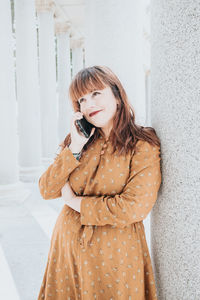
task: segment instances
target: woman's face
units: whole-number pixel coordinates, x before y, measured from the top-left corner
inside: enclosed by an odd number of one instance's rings
[[[97,127],[100,127],[106,131],[112,128],[112,124],[113,118],[116,112],[117,106],[117,101],[115,97],[112,92],[111,88],[109,86],[105,86],[107,87],[101,90],[95,90],[92,92],[85,95],[78,100],[78,101],[80,105],[80,112],[82,112],[87,121],[91,123]],[[91,113],[97,111],[101,111],[93,115],[91,115]]]

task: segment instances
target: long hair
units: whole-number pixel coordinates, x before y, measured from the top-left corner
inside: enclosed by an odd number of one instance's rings
[[[135,114],[132,105],[129,103],[127,95],[119,79],[111,70],[111,69],[105,66],[92,66],[80,70],[73,79],[69,87],[69,98],[71,99],[74,112],[80,111],[80,106],[78,100],[80,97],[97,89],[103,89],[107,86],[110,87],[115,97],[120,103],[113,120],[113,127],[110,133],[110,137],[109,138],[113,147],[113,152],[118,151],[120,155],[135,150],[135,146],[138,140],[148,141],[150,144],[160,146],[160,140],[157,135],[155,129],[151,127],[145,127],[135,124]],[[89,146],[97,139],[98,139],[102,131],[101,128],[96,128],[94,133],[83,147],[82,152],[86,151]],[[70,132],[59,146],[61,146],[61,151],[67,146],[69,146],[71,142],[71,135]]]

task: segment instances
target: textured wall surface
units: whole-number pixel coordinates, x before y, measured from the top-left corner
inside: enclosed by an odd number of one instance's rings
[[[200,207],[200,80],[200,0],[190,0],[186,1],[176,0],[161,1],[157,0],[152,0],[151,7],[152,61],[151,76],[151,104],[152,126],[156,128],[161,141],[162,169],[162,183],[157,202],[152,213],[151,226],[152,232],[151,239],[153,259],[156,273],[156,279],[159,296],[159,300],[200,300],[200,294]]]

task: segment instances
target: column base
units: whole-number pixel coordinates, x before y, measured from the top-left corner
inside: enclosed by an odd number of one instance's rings
[[[43,166],[38,166],[40,167],[20,167],[20,172],[19,176],[21,181],[24,182],[36,182],[40,179],[39,178],[41,175],[45,170]]]
[[[27,189],[22,182],[18,182],[14,184],[2,185],[0,187],[0,206],[18,205],[19,204],[23,203],[28,197],[31,193],[31,190]]]
[[[45,169],[46,170],[54,161],[54,159],[46,157],[43,157],[42,159],[42,163]],[[56,158],[56,155],[55,156]]]

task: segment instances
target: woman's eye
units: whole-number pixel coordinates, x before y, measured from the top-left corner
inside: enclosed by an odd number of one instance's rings
[[[85,99],[82,98],[78,100],[79,104]]]
[[[86,99],[84,98],[80,98],[78,101],[79,105],[80,104]],[[93,92],[92,96],[93,94],[93,96],[96,95],[100,94],[100,92]]]

